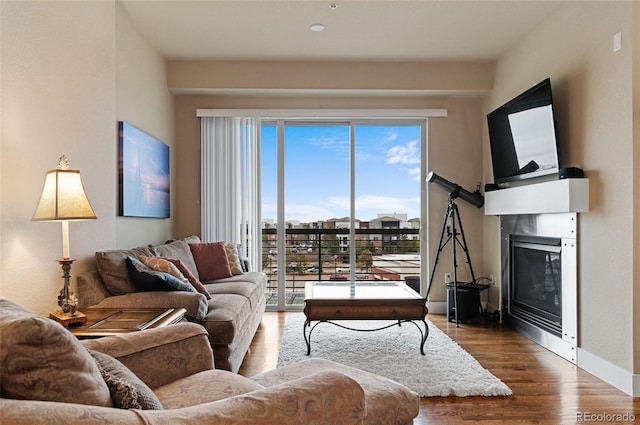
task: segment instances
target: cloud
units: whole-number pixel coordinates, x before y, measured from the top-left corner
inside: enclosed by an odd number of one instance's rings
[[[390,148],[387,152],[387,164],[413,164],[420,163],[420,153],[419,149],[418,142],[414,140],[409,142],[405,145],[397,145]]]
[[[328,198],[327,203],[330,207],[334,207],[348,212],[350,207],[350,201],[348,197],[344,197],[337,196]]]
[[[329,136],[325,137],[307,137],[305,140],[309,145],[326,149],[331,150],[342,152],[348,152],[349,148],[349,140],[342,137],[336,136]]]
[[[285,219],[288,221],[299,221],[302,223],[309,223],[334,217],[336,212],[327,208],[326,206],[320,206],[308,204],[287,204],[285,207]],[[268,204],[262,203],[262,217],[273,219],[275,223],[277,220],[277,208],[275,204]],[[348,205],[347,207],[347,211],[344,215],[348,215]]]
[[[407,214],[409,218],[419,217],[420,197],[408,198],[374,195],[364,195],[356,198],[356,219],[367,221],[376,218],[378,214],[385,212],[402,213]],[[316,202],[316,205],[308,204],[286,204],[286,221],[298,221],[302,223],[309,223],[324,220],[349,216],[350,206],[349,198],[336,196],[321,202]],[[277,221],[277,209],[275,203],[263,203],[262,210],[262,216]]]
[[[416,203],[419,204],[419,197],[411,198],[404,198],[376,195],[364,195],[356,198],[356,208],[360,210],[374,210],[379,211],[383,210],[385,211],[406,212],[408,210],[413,208]]]
[[[384,211],[388,212],[405,213],[410,217],[419,216],[419,209],[420,201],[419,196],[411,198],[406,198],[376,195],[364,195],[356,198],[355,205],[357,211],[356,218],[363,220],[370,220],[377,217],[377,214]],[[328,199],[327,204],[339,208],[346,213],[342,215],[348,215],[349,207],[349,197],[332,197]]]
[[[416,167],[414,168],[408,168],[407,170],[411,180],[416,181],[420,181],[421,175],[421,169],[420,167]]]

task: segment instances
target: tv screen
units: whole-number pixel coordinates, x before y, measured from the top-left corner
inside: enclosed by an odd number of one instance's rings
[[[487,118],[494,178],[495,183],[500,183],[557,173],[559,169],[559,165],[555,119],[552,98],[550,79],[548,78],[488,114]]]

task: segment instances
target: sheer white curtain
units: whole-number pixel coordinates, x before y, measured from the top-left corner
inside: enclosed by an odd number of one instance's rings
[[[254,270],[261,270],[260,244],[261,240],[260,205],[260,117],[201,117],[201,240],[208,242],[219,241],[240,244],[242,255],[248,258]]]

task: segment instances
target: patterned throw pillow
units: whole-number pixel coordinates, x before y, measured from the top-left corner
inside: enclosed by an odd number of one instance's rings
[[[188,244],[191,250],[197,267],[200,280],[205,282],[232,276],[228,258],[224,246],[225,242],[211,242],[209,243],[204,243]]]
[[[91,355],[94,359],[99,370],[104,380],[108,387],[115,407],[126,409],[161,410],[163,409],[161,402],[151,389],[122,363],[116,359],[106,354],[92,350],[88,350]]]
[[[189,237],[181,240],[177,240],[160,245],[153,246],[154,256],[164,258],[179,258],[196,278],[200,279],[195,262],[188,243],[198,243],[201,241],[196,237]]]
[[[126,261],[131,279],[139,291],[176,291],[197,292],[188,282],[184,282],[167,273],[155,271],[146,266],[138,259],[131,257],[127,257]]]
[[[225,249],[228,258],[231,271],[233,275],[239,275],[243,273],[242,265],[240,259],[237,245],[232,243],[225,243]]]
[[[199,279],[195,277],[182,261],[180,259],[164,258],[168,261],[175,265],[178,270],[186,277],[189,282],[197,291],[205,296],[207,300],[211,299],[211,296]]]
[[[139,258],[145,265],[153,270],[162,272],[167,273],[171,275],[184,282],[188,282],[188,280],[182,272],[171,262],[166,259],[158,257],[152,257],[140,256]]]
[[[8,398],[26,400],[36,400],[104,406],[113,406],[108,387],[102,380],[100,372],[92,358],[78,339],[60,324],[50,319],[41,317],[27,311],[11,301],[0,299],[0,390],[1,398]]]

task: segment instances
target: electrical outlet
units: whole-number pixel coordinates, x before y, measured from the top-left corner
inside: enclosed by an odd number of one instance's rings
[[[617,32],[613,37],[613,52],[617,52],[618,51],[621,49],[621,32]]]
[[[451,279],[451,273],[446,273],[444,274],[445,284],[448,284],[452,282]]]
[[[489,277],[491,287],[495,287],[497,283],[496,278],[492,273]]]

